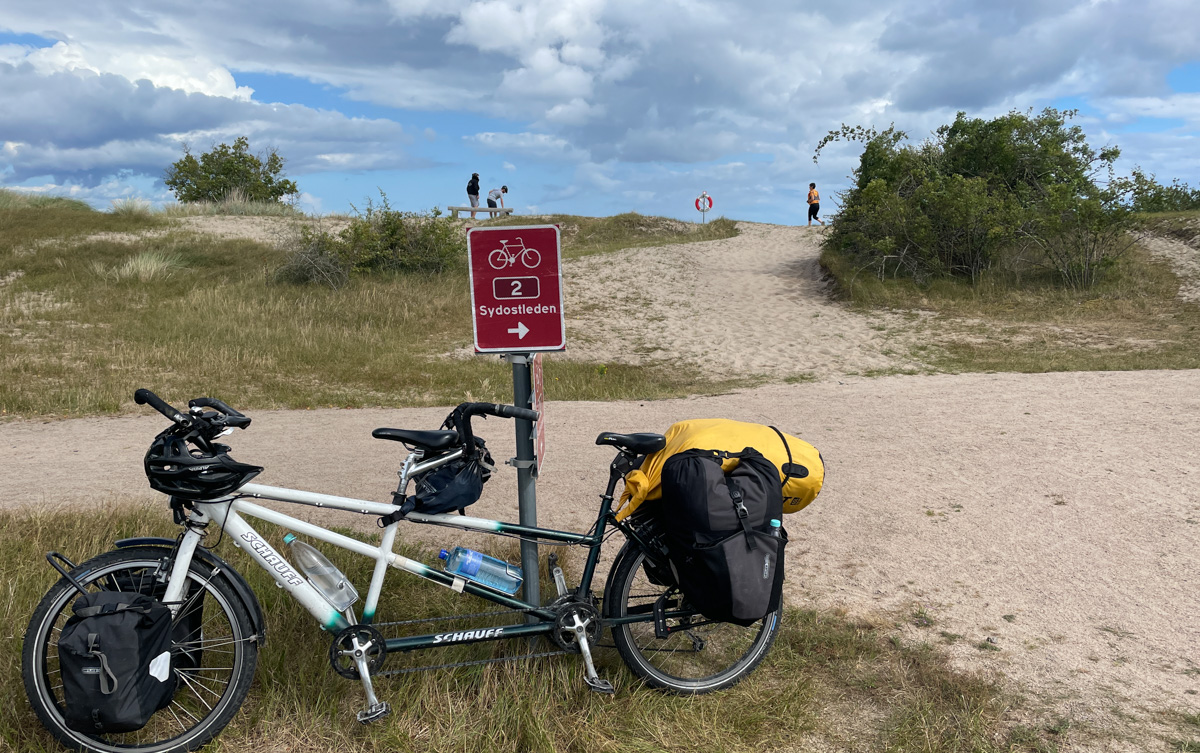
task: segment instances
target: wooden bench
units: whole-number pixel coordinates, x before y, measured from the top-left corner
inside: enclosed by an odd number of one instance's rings
[[[446,207],[451,213],[451,219],[458,219],[458,212],[484,212],[491,213],[493,217],[497,215],[511,214],[514,208],[504,207],[498,207],[494,208],[488,207],[452,206]]]

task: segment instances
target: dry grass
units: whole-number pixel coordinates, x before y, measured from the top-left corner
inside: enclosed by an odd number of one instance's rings
[[[926,646],[909,646],[887,639],[892,622],[858,622],[838,613],[790,609],[773,652],[753,675],[731,690],[692,699],[667,696],[639,685],[610,648],[599,650],[600,671],[617,686],[615,697],[600,696],[585,689],[577,656],[435,671],[379,679],[376,691],[395,708],[387,721],[364,729],[352,717],[362,703],[361,687],[332,673],[326,659],[329,636],[227,542],[217,551],[248,577],[268,617],[268,640],[261,653],[257,681],[242,712],[209,750],[363,751],[750,751],[826,749],[980,753],[1053,750],[1053,734],[1007,723],[1012,704],[989,679],[952,671],[942,654]],[[0,554],[6,585],[0,592],[0,625],[6,638],[0,648],[0,692],[11,701],[23,698],[18,667],[22,633],[37,601],[56,578],[41,556],[52,548],[80,561],[110,548],[113,539],[134,535],[175,535],[165,505],[83,511],[0,513],[0,527],[15,534]],[[483,604],[401,574],[391,574],[379,609],[380,622],[479,610]],[[0,706],[0,750],[28,752],[57,750],[24,703],[12,702]],[[525,652],[525,645],[483,644],[388,657],[388,668],[488,657],[499,651]],[[370,576],[366,561],[329,548],[330,557],[361,587]],[[404,547],[405,555],[432,563],[433,552]],[[265,524],[259,531],[278,544],[282,531]],[[567,558],[568,577],[580,558]]]
[[[274,272],[287,258],[278,246],[178,230],[138,237],[138,231],[166,228],[162,215],[102,213],[60,202],[0,210],[0,326],[0,416],[76,416],[132,411],[132,390],[145,385],[167,396],[217,395],[243,409],[455,404],[465,398],[501,401],[511,400],[509,368],[494,358],[451,358],[444,355],[469,349],[472,330],[465,274],[359,276],[340,289],[274,283]],[[630,366],[578,363],[550,357],[545,368],[548,399],[653,399],[728,388],[670,365]]]
[[[532,223],[561,225],[564,258],[573,258],[631,248],[658,246],[729,238],[737,235],[736,223],[722,216],[705,224],[694,224],[668,218],[642,215],[630,212],[610,217],[594,218],[566,215],[549,215],[536,218],[510,216],[481,223],[487,226],[526,225]]]
[[[998,270],[975,284],[942,278],[921,286],[907,279],[881,279],[855,269],[847,259],[827,250],[822,256],[821,264],[834,279],[838,294],[856,306],[909,312],[912,327],[924,335],[913,356],[939,369],[955,372],[970,371],[1044,372],[1049,371],[1200,368],[1200,307],[1177,299],[1180,281],[1168,264],[1134,247],[1100,284],[1089,290],[1074,291],[1056,283],[1049,275],[1015,277]],[[1179,220],[1185,228],[1191,220]]]

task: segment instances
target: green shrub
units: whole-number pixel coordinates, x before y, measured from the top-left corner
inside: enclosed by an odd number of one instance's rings
[[[1029,268],[1042,266],[1053,270],[1066,286],[1091,287],[1130,246],[1125,232],[1134,227],[1125,198],[1130,191],[1115,181],[1102,190],[1094,178],[1103,169],[1110,173],[1120,151],[1114,147],[1094,151],[1080,127],[1066,125],[1075,112],[1048,108],[1037,116],[1015,111],[991,120],[971,119],[960,112],[953,123],[938,128],[934,138],[915,145],[904,143],[908,135],[891,127],[881,132],[858,126],[832,131],[818,144],[815,160],[823,147],[835,140],[855,140],[865,144],[853,186],[843,196],[842,206],[825,241],[826,248],[849,257],[862,269],[873,269],[879,276],[903,274],[921,282],[940,276],[965,278],[975,282],[1004,259]]]
[[[345,229],[335,235],[323,230],[301,227],[296,245],[287,262],[275,274],[276,280],[297,283],[315,282],[337,287],[347,281],[351,273],[364,274],[392,273],[411,274],[438,274],[466,266],[466,238],[459,225],[442,218],[437,208],[424,213],[398,211],[391,208],[383,192],[378,206],[371,199]]]
[[[340,288],[348,282],[350,277],[350,267],[337,252],[336,239],[325,231],[315,231],[303,225],[298,231],[294,247],[285,263],[274,272],[274,281],[295,284],[320,284],[335,289]]]
[[[1200,209],[1200,188],[1193,188],[1178,179],[1173,180],[1170,185],[1164,185],[1158,182],[1153,174],[1148,175],[1139,167],[1135,167],[1129,178],[1121,179],[1114,182],[1114,189],[1126,198],[1129,208],[1133,211],[1147,213],[1180,212]]]

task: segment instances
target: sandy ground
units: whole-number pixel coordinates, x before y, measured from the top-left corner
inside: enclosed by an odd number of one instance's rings
[[[569,295],[569,357],[590,361],[622,361],[636,364],[668,359],[716,378],[769,376],[775,379],[821,377],[921,367],[902,356],[910,343],[895,325],[898,316],[885,314],[861,315],[829,301],[817,262],[822,229],[741,223],[736,238],[699,243],[630,250],[615,254],[586,257],[566,265],[566,285]]]
[[[772,423],[819,446],[828,464],[827,488],[810,508],[784,521],[791,532],[787,595],[797,605],[835,606],[863,616],[896,615],[902,638],[945,645],[959,667],[998,673],[1033,700],[1031,709],[1113,736],[1078,748],[1135,750],[1162,747],[1154,732],[1164,710],[1200,711],[1200,453],[1200,371],[1103,373],[901,376],[867,379],[852,373],[904,367],[880,322],[828,303],[815,267],[817,229],[748,225],[738,239],[582,259],[567,270],[572,355],[614,361],[636,343],[634,358],[679,358],[712,374],[814,375],[816,383],[777,384],[720,396],[651,402],[548,404],[548,459],[538,487],[540,523],[583,531],[593,522],[611,453],[592,444],[600,431],[659,431],[684,418],[717,417]],[[163,419],[146,416],[0,424],[0,485],[4,507],[101,506],[152,498],[141,472],[141,456]],[[259,482],[382,501],[394,487],[400,446],[369,438],[375,427],[436,428],[446,409],[254,412],[255,426],[230,438],[238,459],[267,466]],[[471,513],[515,521],[515,472],[502,467]],[[513,456],[512,425],[493,419],[480,429],[498,460]],[[403,534],[431,544],[471,543],[471,535],[412,526]],[[313,519],[351,523],[355,516],[311,510]]]

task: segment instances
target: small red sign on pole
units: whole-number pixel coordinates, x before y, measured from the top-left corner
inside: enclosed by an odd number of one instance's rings
[[[555,351],[565,349],[565,322],[562,303],[560,232],[557,226],[533,226],[473,228],[467,234],[474,329],[474,348],[477,353]]]
[[[543,353],[538,353],[532,358],[531,369],[533,391],[532,392],[532,408],[540,414],[534,428],[535,436],[535,448],[536,472],[540,474],[540,469],[544,459],[546,442],[545,435],[545,410],[543,366]]]

